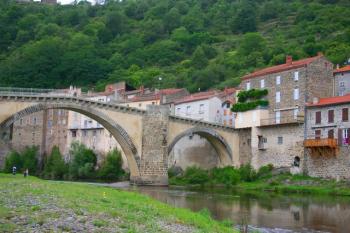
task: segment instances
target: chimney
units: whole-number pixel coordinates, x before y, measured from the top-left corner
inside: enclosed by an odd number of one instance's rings
[[[287,65],[291,65],[293,60],[292,61],[292,56],[288,55],[286,57],[286,63]]]
[[[319,103],[319,98],[318,97],[314,97],[313,100],[313,102],[311,103],[315,104]]]

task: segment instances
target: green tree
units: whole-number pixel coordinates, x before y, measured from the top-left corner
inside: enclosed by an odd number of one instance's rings
[[[94,178],[95,167],[97,162],[97,157],[95,153],[90,149],[86,148],[86,146],[77,142],[75,142],[71,144],[70,152],[69,152],[72,159],[69,165],[69,169],[70,177],[73,179],[83,179]]]
[[[202,47],[201,46],[197,47],[197,48],[193,54],[192,59],[192,65],[196,68],[198,69],[206,67],[208,64],[208,60]]]
[[[101,167],[98,172],[98,175],[100,179],[108,180],[113,181],[118,181],[124,174],[124,172],[122,168],[122,157],[121,152],[116,149],[114,149],[108,153],[105,160],[102,164]]]
[[[14,166],[17,168],[17,171],[21,171],[21,170],[23,166],[23,162],[21,156],[18,152],[14,151],[12,151],[7,154],[5,160],[4,172],[11,173]]]
[[[62,156],[58,147],[54,146],[51,153],[46,162],[45,165],[43,173],[44,173],[44,177],[51,179],[63,179],[64,175],[68,174],[68,166],[65,162]]]
[[[28,169],[30,175],[31,174],[38,174],[38,147],[36,146],[32,146],[30,147],[26,147],[24,151],[22,152],[21,157],[21,158],[23,162],[23,168],[24,170]]]

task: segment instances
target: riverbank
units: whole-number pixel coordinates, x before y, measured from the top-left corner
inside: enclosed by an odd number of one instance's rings
[[[262,191],[280,193],[312,194],[323,195],[350,196],[350,181],[337,181],[329,179],[315,178],[307,176],[301,175],[292,175],[287,173],[285,174],[275,174],[277,175],[268,174],[264,176],[248,182],[246,181],[239,181],[233,185],[229,184],[229,185],[209,180],[208,182],[199,184],[193,183],[191,184],[184,182],[185,178],[183,177],[174,177],[170,179],[170,186],[178,186],[210,188],[221,188],[236,189],[242,191]]]
[[[140,194],[87,184],[47,181],[32,177],[26,179],[19,175],[15,177],[11,175],[0,174],[0,232],[58,232],[62,231],[75,232],[189,232],[235,232],[230,224],[213,220],[205,210],[201,213],[195,213],[185,209],[171,207],[167,205]]]

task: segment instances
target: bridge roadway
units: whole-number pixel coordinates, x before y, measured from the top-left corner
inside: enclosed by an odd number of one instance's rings
[[[167,161],[168,155],[175,145],[182,137],[193,134],[197,134],[207,139],[214,147],[218,153],[220,164],[217,166],[225,166],[229,165],[238,166],[240,163],[240,155],[242,156],[248,145],[245,142],[247,135],[251,135],[245,130],[240,130],[218,124],[170,115],[168,106],[149,105],[146,110],[142,110],[128,107],[112,103],[93,101],[88,99],[60,93],[42,93],[2,91],[0,87],[0,122],[1,138],[7,138],[6,129],[12,125],[15,121],[27,115],[40,111],[50,109],[63,109],[77,112],[85,115],[95,120],[105,127],[117,140],[126,156],[131,174],[130,178],[132,183],[143,185],[168,185],[167,166]]]

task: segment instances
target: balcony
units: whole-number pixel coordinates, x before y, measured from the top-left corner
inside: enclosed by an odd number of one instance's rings
[[[304,116],[298,115],[300,116],[295,117],[293,116],[281,117],[278,119],[274,118],[270,118],[262,119],[260,121],[260,126],[280,125],[283,124],[303,124],[304,122]]]
[[[325,138],[321,139],[308,139],[304,140],[304,147],[310,148],[321,147],[326,147],[335,149],[339,146],[338,145],[337,139],[331,138]]]

